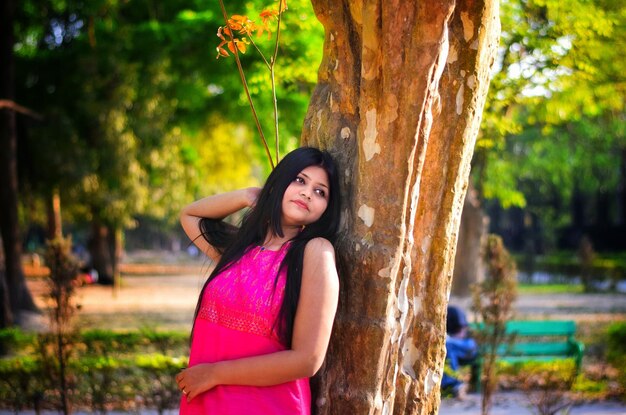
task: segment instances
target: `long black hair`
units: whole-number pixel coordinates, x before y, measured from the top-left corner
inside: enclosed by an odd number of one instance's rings
[[[280,237],[284,236],[281,224],[283,196],[287,187],[293,182],[301,171],[310,166],[319,166],[327,172],[329,183],[329,196],[326,210],[316,222],[309,224],[293,239],[281,264],[280,270],[287,269],[284,297],[275,325],[281,342],[290,348],[296,311],[299,299],[302,275],[304,250],[308,241],[317,237],[322,237],[334,244],[339,227],[340,216],[339,179],[335,162],[328,152],[310,147],[301,147],[287,154],[278,164],[269,176],[259,195],[255,205],[243,218],[240,228],[227,224],[220,219],[204,218],[200,220],[200,230],[202,235],[221,255],[220,259],[201,290],[194,317],[194,323],[200,309],[203,295],[208,284],[231,265],[241,258],[249,249],[263,243],[269,231]]]

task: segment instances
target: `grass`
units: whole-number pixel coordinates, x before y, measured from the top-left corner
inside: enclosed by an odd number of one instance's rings
[[[543,294],[547,295],[554,294],[579,294],[583,293],[583,286],[580,284],[518,284],[518,290],[519,294]]]

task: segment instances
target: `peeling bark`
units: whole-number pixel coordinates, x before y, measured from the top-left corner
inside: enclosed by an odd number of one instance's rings
[[[396,0],[381,2],[313,0],[314,9],[326,32],[324,56],[303,130],[302,143],[329,149],[336,157],[342,169],[344,231],[338,245],[341,279],[340,306],[326,364],[314,381],[316,397],[314,405],[317,414],[435,414],[439,404],[439,385],[444,361],[445,313],[452,275],[457,234],[469,172],[469,167],[499,35],[498,7],[496,2],[455,1],[421,2],[414,0]]]

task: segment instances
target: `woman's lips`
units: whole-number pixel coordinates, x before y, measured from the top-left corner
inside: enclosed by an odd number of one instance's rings
[[[291,201],[300,207],[308,211],[308,206],[304,202],[296,200]]]

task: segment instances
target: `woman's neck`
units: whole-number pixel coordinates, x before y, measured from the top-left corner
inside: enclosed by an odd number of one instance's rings
[[[278,248],[287,242],[297,236],[297,234],[301,231],[301,227],[287,227],[282,228],[283,237],[281,237],[269,231],[262,245],[264,247],[267,249]]]

